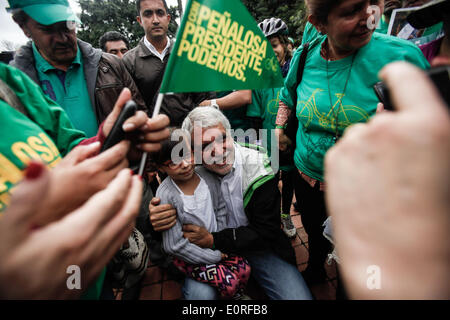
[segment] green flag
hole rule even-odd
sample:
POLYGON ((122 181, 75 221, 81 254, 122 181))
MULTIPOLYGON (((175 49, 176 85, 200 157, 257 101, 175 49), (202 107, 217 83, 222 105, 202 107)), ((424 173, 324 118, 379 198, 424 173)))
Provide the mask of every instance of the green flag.
POLYGON ((257 89, 281 87, 283 83, 278 61, 269 42, 265 37, 250 14, 240 0, 189 0, 165 73, 160 92, 165 93, 172 92, 176 93, 187 92, 237 90, 246 89, 257 89))

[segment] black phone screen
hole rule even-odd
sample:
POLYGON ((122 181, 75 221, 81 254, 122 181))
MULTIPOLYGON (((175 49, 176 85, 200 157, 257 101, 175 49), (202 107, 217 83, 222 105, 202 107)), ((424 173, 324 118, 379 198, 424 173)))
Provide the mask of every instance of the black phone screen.
POLYGON ((122 127, 125 121, 131 117, 136 113, 137 109, 137 105, 133 100, 129 100, 124 106, 111 131, 107 137, 101 149, 101 152, 104 151, 125 139, 126 134, 122 127))

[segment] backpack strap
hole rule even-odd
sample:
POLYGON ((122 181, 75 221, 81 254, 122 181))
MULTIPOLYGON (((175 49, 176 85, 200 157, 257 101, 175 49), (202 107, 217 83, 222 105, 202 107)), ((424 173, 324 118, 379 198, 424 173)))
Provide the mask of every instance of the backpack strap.
MULTIPOLYGON (((294 108, 289 117, 287 123, 285 130, 285 135, 291 140, 292 144, 292 148, 295 149, 297 130, 298 132, 298 120, 296 116, 297 95, 297 89, 302 80, 304 70, 309 49, 309 43, 305 43, 303 46, 303 50, 300 56, 299 61, 297 75, 297 80, 293 96, 294 108)), ((289 158, 293 158, 293 154, 288 157, 289 158)), ((290 152, 295 152, 291 148, 290 152)))
POLYGON ((24 106, 19 99, 12 89, 1 79, 0 80, 0 99, 4 101, 9 105, 27 117, 29 117, 28 113, 25 108, 24 106))
POLYGON ((302 80, 303 75, 307 57, 309 49, 309 43, 305 43, 303 46, 303 48, 302 52, 300 56, 297 74, 297 79, 295 89, 295 96, 293 100, 295 105, 296 105, 297 101, 297 89, 302 80))

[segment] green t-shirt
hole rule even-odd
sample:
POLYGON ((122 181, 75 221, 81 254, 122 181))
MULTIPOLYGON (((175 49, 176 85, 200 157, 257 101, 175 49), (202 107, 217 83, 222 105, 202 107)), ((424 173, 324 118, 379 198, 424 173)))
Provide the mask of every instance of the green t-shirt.
MULTIPOLYGON (((73 148, 81 142, 85 137, 84 133, 74 128, 63 109, 52 100, 43 94, 42 89, 27 76, 17 69, 0 63, 0 78, 14 91, 26 110, 28 117, 0 99, 0 214, 8 206, 14 187, 23 179, 23 172, 31 159, 38 159, 45 163, 51 168, 57 165, 60 160, 73 148)), ((83 295, 83 299, 97 299, 100 295, 106 268, 97 280, 83 295)))
POLYGON ((95 136, 98 130, 98 123, 93 109, 88 91, 83 68, 83 61, 81 55, 81 51, 78 46, 77 54, 73 62, 66 72, 57 69, 48 63, 40 54, 33 43, 33 52, 35 59, 36 68, 42 89, 46 95, 59 104, 66 112, 69 118, 72 122, 75 128, 83 131, 89 138, 95 136))
MULTIPOLYGON (((228 110, 222 110, 223 114, 226 116, 230 123, 231 127, 231 129, 238 130, 236 129, 241 129, 245 131, 250 128, 249 127, 249 123, 247 118, 246 117, 247 105, 241 107, 228 110)), ((221 98, 233 92, 234 91, 226 91, 224 92, 218 92, 217 94, 217 98, 221 98)))
MULTIPOLYGON (((252 93, 252 104, 249 105, 247 111, 247 116, 260 118, 263 120, 262 125, 263 129, 267 130, 265 136, 267 140, 267 145, 262 146, 267 150, 269 158, 271 157, 272 151, 272 132, 274 132, 276 125, 276 119, 279 106, 280 96, 281 87, 279 88, 272 88, 253 90, 252 93)), ((293 166, 280 166, 280 169, 284 171, 289 171, 293 169, 293 166)), ((276 148, 276 152, 278 152, 278 148, 276 148)))
MULTIPOLYGON (((247 111, 247 116, 260 118, 263 120, 262 124, 262 128, 268 130, 275 130, 275 123, 279 105, 279 93, 282 88, 268 88, 266 89, 260 89, 252 91, 252 104, 249 105, 247 111)), ((269 131, 267 134, 267 146, 263 146, 267 151, 270 158, 271 152, 271 135, 269 131)))
POLYGON ((316 38, 320 36, 320 34, 313 24, 312 24, 309 22, 307 22, 304 30, 301 44, 304 45, 305 43, 313 41, 316 38))
POLYGON ((370 117, 375 114, 378 101, 373 89, 374 84, 378 82, 378 73, 388 63, 400 60, 407 61, 425 70, 429 65, 419 48, 407 41, 377 33, 374 33, 370 42, 358 50, 352 67, 352 56, 336 61, 328 62, 328 76, 327 72, 327 62, 320 55, 321 46, 327 36, 319 37, 311 44, 307 59, 301 84, 295 88, 299 59, 302 51, 301 47, 297 50, 292 60, 290 70, 285 81, 285 85, 281 91, 280 98, 289 108, 294 109, 294 103, 291 98, 293 91, 297 90, 296 114, 299 121, 296 149, 294 157, 296 167, 312 178, 323 181, 323 161, 326 151, 335 144, 336 123, 335 119, 337 114, 339 135, 349 126, 355 123, 368 121, 370 117), (345 93, 343 91, 350 70, 350 75, 345 93), (327 92, 329 82, 331 93, 327 92))

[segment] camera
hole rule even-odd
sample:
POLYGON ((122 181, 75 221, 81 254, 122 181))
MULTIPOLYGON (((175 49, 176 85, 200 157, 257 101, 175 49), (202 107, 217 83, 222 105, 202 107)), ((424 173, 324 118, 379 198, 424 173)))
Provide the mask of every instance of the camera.
MULTIPOLYGON (((437 88, 439 92, 445 103, 449 106, 450 104, 450 66, 448 65, 446 66, 441 66, 429 69, 427 73, 429 77, 437 88)), ((378 99, 384 104, 384 110, 394 110, 393 105, 391 99, 389 90, 384 82, 379 82, 373 86, 378 99)))

